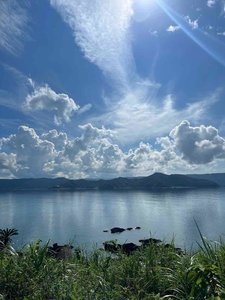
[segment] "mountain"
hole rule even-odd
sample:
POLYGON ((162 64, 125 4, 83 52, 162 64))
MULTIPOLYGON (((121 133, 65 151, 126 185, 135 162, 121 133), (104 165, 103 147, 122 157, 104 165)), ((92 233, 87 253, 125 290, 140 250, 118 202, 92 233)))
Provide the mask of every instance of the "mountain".
POLYGON ((225 187, 225 173, 215 173, 211 174, 197 174, 187 175, 190 177, 197 179, 204 179, 209 180, 216 183, 217 184, 222 187, 225 187))
POLYGON ((52 179, 48 178, 26 179, 0 179, 0 192, 11 191, 20 191, 63 190, 150 190, 154 189, 177 188, 213 188, 221 186, 216 182, 207 178, 201 178, 196 175, 181 175, 177 174, 171 175, 167 175, 160 173, 156 173, 147 177, 143 177, 125 178, 121 177, 113 179, 107 180, 100 179, 100 180, 81 179, 77 180, 71 180, 64 178, 56 178, 52 179))

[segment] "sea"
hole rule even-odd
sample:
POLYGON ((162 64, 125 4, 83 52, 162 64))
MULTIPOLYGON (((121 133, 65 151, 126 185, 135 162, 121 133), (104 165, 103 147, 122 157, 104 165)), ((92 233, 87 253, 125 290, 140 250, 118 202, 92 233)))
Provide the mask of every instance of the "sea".
POLYGON ((13 245, 17 248, 25 247, 29 244, 39 240, 45 243, 72 244, 88 250, 101 248, 103 241, 116 240, 120 243, 130 242, 139 243, 139 240, 150 237, 159 239, 167 243, 174 242, 176 246, 185 249, 195 249, 201 241, 199 229, 204 237, 213 242, 219 242, 225 239, 225 189, 174 189, 158 191, 89 191, 73 192, 65 191, 0 193, 0 228, 16 228, 20 235, 13 237, 13 245), (118 234, 111 234, 110 229, 114 227, 134 228, 118 234), (142 229, 135 229, 138 225, 142 229))

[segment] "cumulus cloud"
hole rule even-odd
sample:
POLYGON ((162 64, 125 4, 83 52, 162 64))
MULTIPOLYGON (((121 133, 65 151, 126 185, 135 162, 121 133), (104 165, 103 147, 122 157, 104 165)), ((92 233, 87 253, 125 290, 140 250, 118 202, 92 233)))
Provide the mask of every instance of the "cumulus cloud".
POLYGON ((169 32, 174 32, 179 30, 180 28, 180 26, 178 26, 170 25, 167 29, 166 31, 169 32))
POLYGON ((6 152, 1 152, 0 155, 0 178, 9 178, 13 177, 14 170, 16 170, 16 155, 11 153, 10 154, 4 153, 6 152))
POLYGON ((25 8, 21 3, 21 1, 13 0, 9 0, 5 1, 0 1, 0 48, 9 52, 12 54, 16 54, 22 47, 22 41, 25 35, 25 32, 28 21, 27 13, 25 8))
POLYGON ((54 116, 54 121, 58 126, 64 122, 69 122, 74 112, 78 111, 80 107, 75 101, 66 94, 58 94, 54 91, 47 85, 41 87, 35 88, 32 94, 27 95, 25 102, 23 106, 26 111, 49 111, 53 112, 54 116))
POLYGON ((38 135, 34 129, 26 126, 20 126, 17 133, 4 138, 0 139, 0 170, 8 170, 12 177, 48 177, 63 176, 71 178, 89 177, 96 177, 101 175, 110 176, 110 174, 116 175, 120 168, 120 163, 123 153, 117 145, 112 142, 113 132, 104 128, 99 128, 93 127, 90 123, 79 127, 82 132, 81 136, 70 140, 65 133, 54 130, 38 135))
POLYGON ((198 19, 194 20, 190 20, 192 19, 188 16, 186 16, 185 19, 186 21, 193 30, 198 29, 199 25, 198 23, 198 19))
POLYGON ((45 140, 49 141, 54 144, 54 147, 58 150, 62 150, 66 146, 68 142, 68 138, 66 133, 60 132, 59 132, 55 129, 51 130, 46 133, 44 133, 39 137, 43 140, 45 140))
POLYGON ((225 139, 218 135, 218 131, 215 127, 202 125, 198 127, 192 127, 188 121, 184 121, 179 125, 177 126, 171 131, 170 136, 174 141, 174 144, 176 148, 182 155, 184 159, 191 163, 196 164, 203 164, 211 162, 215 159, 220 159, 225 158, 225 139))
POLYGON ((73 32, 76 43, 78 44, 87 59, 98 66, 103 72, 110 76, 115 80, 121 81, 125 83, 127 80, 129 65, 132 58, 131 49, 129 39, 129 27, 132 14, 132 0, 110 0, 106 1, 98 0, 78 0, 74 1, 66 0, 51 0, 50 3, 60 14, 66 23, 69 25, 73 32))
POLYGON ((15 177, 14 174, 16 163, 16 159, 15 155, 9 155, 5 153, 0 153, 0 178, 4 179, 13 178, 15 177))
POLYGON ((1 138, 0 143, 2 152, 8 153, 8 158, 15 156, 14 165, 9 169, 13 174, 19 177, 27 176, 30 177, 40 177, 46 175, 45 164, 49 161, 53 160, 55 156, 55 151, 53 143, 38 136, 34 129, 30 128, 26 126, 20 126, 17 133, 6 138, 1 138))
POLYGON ((155 144, 146 143, 142 142, 135 147, 125 151, 118 145, 115 131, 103 127, 97 128, 90 124, 80 125, 81 135, 74 138, 69 138, 66 133, 60 132, 53 130, 45 133, 39 134, 33 129, 26 126, 20 126, 18 132, 7 137, 0 139, 0 177, 49 177, 64 176, 70 178, 98 177, 109 178, 123 176, 143 176, 151 174, 157 171, 169 173, 179 172, 186 173, 204 171, 204 167, 211 170, 217 171, 218 164, 225 165, 225 142, 224 138, 220 136, 217 129, 211 126, 204 126, 192 127, 188 121, 183 121, 171 131, 169 135, 157 139, 155 144))

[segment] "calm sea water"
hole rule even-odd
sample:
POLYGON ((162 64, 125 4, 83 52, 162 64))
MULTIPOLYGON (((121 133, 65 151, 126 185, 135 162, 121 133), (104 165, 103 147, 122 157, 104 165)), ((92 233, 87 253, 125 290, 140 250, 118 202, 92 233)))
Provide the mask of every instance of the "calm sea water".
POLYGON ((71 241, 76 244, 90 248, 98 246, 105 240, 116 239, 121 242, 131 241, 136 242, 142 238, 154 237, 170 242, 174 237, 177 246, 188 248, 196 246, 196 242, 200 239, 194 220, 196 220, 203 234, 210 240, 218 240, 220 236, 225 239, 225 189, 212 189, 208 190, 186 190, 163 192, 92 192, 41 192, 8 193, 0 194, 0 228, 13 227, 19 229, 19 236, 14 238, 14 243, 17 248, 25 244, 38 239, 45 241, 64 243, 71 241), (141 230, 126 231, 120 234, 103 233, 103 229, 109 229, 114 226, 127 227, 141 226, 141 230))

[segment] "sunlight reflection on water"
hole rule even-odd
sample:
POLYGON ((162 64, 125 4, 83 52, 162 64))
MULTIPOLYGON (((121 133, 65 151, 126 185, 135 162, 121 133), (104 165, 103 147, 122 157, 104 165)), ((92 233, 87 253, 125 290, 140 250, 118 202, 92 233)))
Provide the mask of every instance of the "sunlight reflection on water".
POLYGON ((137 243, 139 239, 151 236, 170 242, 174 236, 177 246, 189 248, 200 239, 194 220, 196 220, 203 234, 212 240, 217 240, 225 235, 225 212, 224 189, 214 189, 210 190, 186 190, 159 192, 89 192, 72 192, 10 193, 0 194, 0 228, 15 227, 20 231, 15 244, 19 247, 29 242, 39 239, 46 241, 50 239, 52 242, 65 243, 73 241, 77 244, 90 248, 97 243, 100 246, 104 240, 116 239, 121 242, 131 241, 137 243), (104 229, 109 229, 116 226, 127 228, 141 226, 141 230, 126 231, 121 234, 102 233, 104 229))

